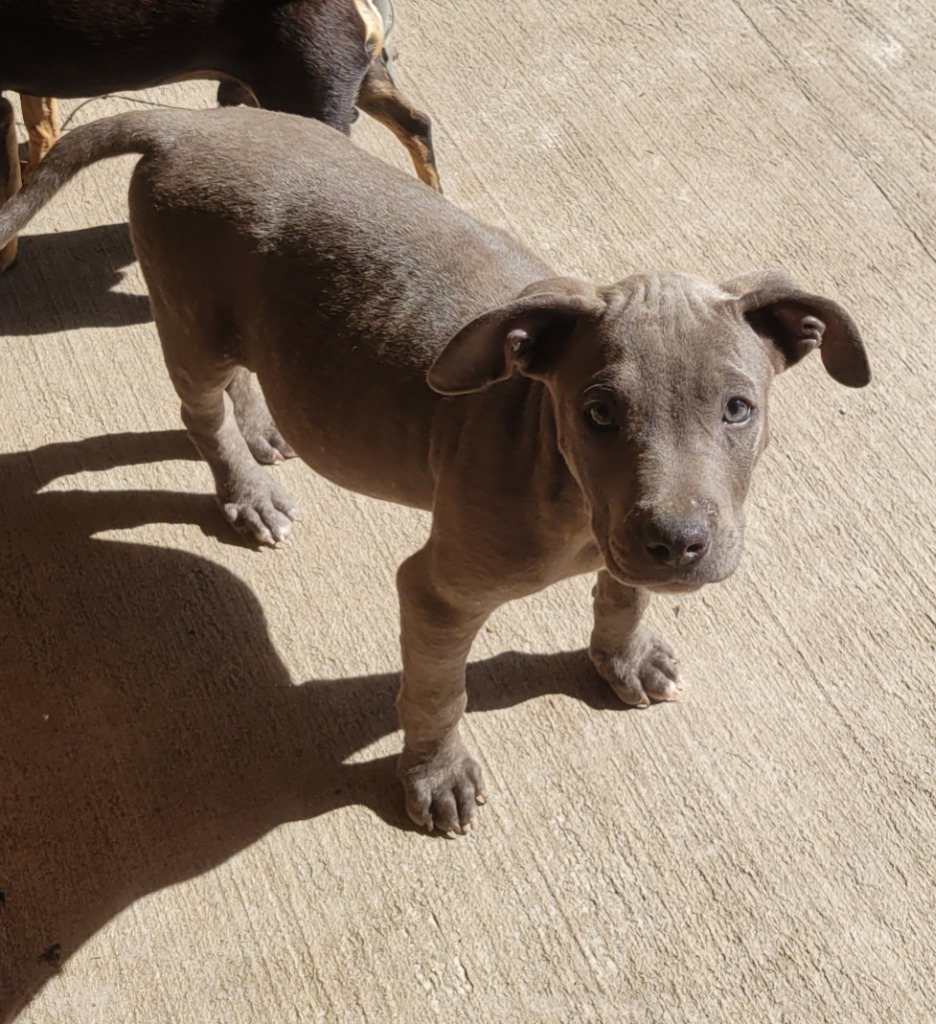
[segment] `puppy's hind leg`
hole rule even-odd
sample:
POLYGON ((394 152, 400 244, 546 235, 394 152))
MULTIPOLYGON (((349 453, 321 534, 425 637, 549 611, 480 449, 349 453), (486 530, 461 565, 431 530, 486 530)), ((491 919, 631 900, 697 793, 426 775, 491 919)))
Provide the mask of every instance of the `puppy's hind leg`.
POLYGON ((242 435, 255 460, 262 464, 274 464, 296 456, 295 452, 278 430, 262 394, 257 387, 252 374, 245 367, 236 367, 226 389, 232 402, 235 418, 242 435))
POLYGON ((227 519, 239 531, 253 536, 259 543, 273 545, 287 537, 298 514, 296 503, 257 463, 238 425, 232 399, 226 390, 241 369, 233 362, 209 354, 223 351, 223 347, 199 335, 199 327, 176 316, 156 297, 153 307, 167 366, 182 404, 182 417, 190 438, 211 469, 215 481, 217 497, 227 519))

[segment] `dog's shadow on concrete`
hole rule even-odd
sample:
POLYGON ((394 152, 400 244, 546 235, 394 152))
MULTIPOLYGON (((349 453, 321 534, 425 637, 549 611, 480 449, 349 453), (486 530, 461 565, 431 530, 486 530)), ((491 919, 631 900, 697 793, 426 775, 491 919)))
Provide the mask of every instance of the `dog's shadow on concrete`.
POLYGON ((77 230, 21 236, 16 264, 0 277, 0 334, 12 336, 36 335, 88 327, 116 327, 150 322, 152 316, 147 296, 113 291, 122 280, 124 270, 135 261, 128 225, 123 222, 77 230))
MULTIPOLYGON (((393 827, 408 828, 391 757, 347 765, 344 759, 394 730, 395 675, 292 681, 269 638, 263 611, 249 587, 228 570, 190 553, 93 536, 151 522, 195 524, 210 534, 228 529, 210 497, 165 492, 44 491, 50 481, 75 472, 194 456, 182 431, 108 436, 0 456, 0 942, 0 1021, 17 1012, 67 958, 114 915, 148 892, 185 880, 220 864, 281 823, 309 818, 348 804, 364 804, 393 827)), ((546 692, 564 692, 603 709, 614 702, 580 653, 543 656, 507 654, 470 666, 471 710, 508 707, 546 692)))

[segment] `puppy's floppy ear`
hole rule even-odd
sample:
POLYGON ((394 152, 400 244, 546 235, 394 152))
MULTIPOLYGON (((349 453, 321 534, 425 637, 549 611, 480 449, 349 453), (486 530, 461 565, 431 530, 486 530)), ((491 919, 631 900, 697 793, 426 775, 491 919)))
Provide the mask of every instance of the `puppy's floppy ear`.
POLYGON ((582 317, 597 316, 606 308, 594 287, 583 282, 568 278, 555 278, 538 282, 528 287, 517 299, 505 306, 483 313, 460 330, 442 351, 428 371, 427 380, 432 389, 443 395, 455 395, 478 391, 490 384, 510 377, 515 369, 531 377, 539 377, 548 370, 553 353, 566 341, 582 317))
POLYGON ((738 278, 720 285, 724 290, 735 296, 740 312, 757 333, 773 342, 783 358, 783 368, 793 365, 814 349, 819 348, 824 367, 834 379, 848 387, 862 387, 870 382, 871 374, 868 360, 858 328, 848 313, 832 300, 803 291, 784 270, 766 270, 738 278))

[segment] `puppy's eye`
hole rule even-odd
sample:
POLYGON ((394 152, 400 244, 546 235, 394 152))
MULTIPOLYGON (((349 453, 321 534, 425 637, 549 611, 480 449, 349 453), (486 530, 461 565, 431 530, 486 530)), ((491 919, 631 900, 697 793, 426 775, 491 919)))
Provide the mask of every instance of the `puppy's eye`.
POLYGON ((595 400, 588 403, 584 410, 584 415, 587 425, 596 431, 607 431, 616 429, 617 424, 611 403, 605 400, 595 400))
POLYGON ((753 408, 751 404, 744 399, 739 397, 732 397, 726 403, 723 415, 724 422, 735 425, 742 424, 748 421, 751 417, 753 413, 753 408))

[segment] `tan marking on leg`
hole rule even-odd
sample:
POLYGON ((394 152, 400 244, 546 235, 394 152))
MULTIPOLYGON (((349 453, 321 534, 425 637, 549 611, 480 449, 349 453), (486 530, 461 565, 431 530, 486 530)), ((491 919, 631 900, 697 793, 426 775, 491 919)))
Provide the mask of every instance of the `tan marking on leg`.
POLYGON ((29 154, 26 173, 31 172, 48 152, 60 136, 60 121, 57 99, 50 97, 38 97, 21 94, 20 99, 24 120, 29 136, 29 154))
POLYGON ((437 191, 441 191, 439 178, 430 142, 428 117, 412 105, 397 88, 387 72, 382 60, 379 56, 372 63, 363 81, 357 100, 358 107, 393 132, 410 153, 418 178, 437 191), (406 125, 415 122, 421 127, 421 134, 417 135, 406 125))
MULTIPOLYGON (((7 100, 0 97, 0 150, 0 207, 21 189, 21 173, 13 109, 7 100)), ((14 262, 17 254, 18 241, 14 238, 0 252, 0 274, 14 262)))
POLYGON ((369 48, 369 52, 375 56, 380 53, 383 47, 385 30, 383 21, 379 12, 371 0, 352 0, 355 9, 361 18, 365 27, 365 46, 369 48))

